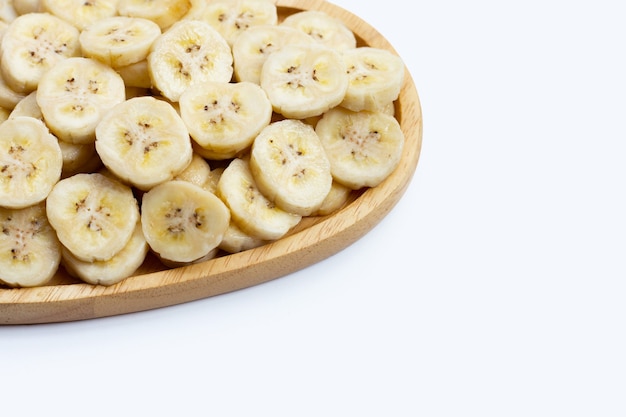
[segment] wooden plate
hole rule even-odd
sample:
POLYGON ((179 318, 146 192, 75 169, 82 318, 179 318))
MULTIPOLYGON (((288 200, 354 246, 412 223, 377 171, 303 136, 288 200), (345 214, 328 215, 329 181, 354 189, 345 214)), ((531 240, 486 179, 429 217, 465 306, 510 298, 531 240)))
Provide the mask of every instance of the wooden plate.
MULTIPOLYGON (((406 79, 396 106, 396 114, 406 138, 405 151, 398 169, 380 185, 365 191, 355 192, 350 203, 341 210, 329 216, 305 218, 288 236, 262 247, 235 254, 222 256, 200 264, 174 269, 165 269, 151 254, 134 276, 110 287, 89 285, 71 278, 61 268, 51 283, 43 287, 14 289, 0 287, 0 324, 25 324, 73 321, 103 317, 164 307, 221 294, 256 285, 286 275, 331 256, 356 241, 374 227, 394 206, 401 198, 412 178, 420 155, 422 136, 422 114, 418 95, 408 70, 406 79)), ((302 10, 320 10, 339 18, 356 34, 360 46, 366 45, 395 51, 386 39, 366 22, 346 10, 322 0, 277 0, 280 18, 302 10)))

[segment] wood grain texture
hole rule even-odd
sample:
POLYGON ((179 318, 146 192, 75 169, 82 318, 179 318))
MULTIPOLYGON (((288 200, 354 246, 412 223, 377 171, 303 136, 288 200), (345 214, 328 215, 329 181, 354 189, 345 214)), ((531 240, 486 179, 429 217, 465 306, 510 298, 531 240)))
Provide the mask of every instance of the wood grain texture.
MULTIPOLYGON (((420 101, 411 76, 407 71, 405 82, 396 105, 396 114, 406 138, 405 150, 399 166, 394 173, 378 186, 355 194, 352 202, 331 216, 307 218, 284 238, 259 248, 235 254, 222 256, 203 263, 175 269, 166 269, 153 256, 149 256, 135 275, 115 285, 107 287, 82 283, 70 277, 62 269, 48 286, 14 289, 0 287, 0 324, 26 324, 74 321, 110 316, 164 307, 218 295, 260 284, 289 274, 326 258, 342 250, 363 236, 384 218, 402 197, 416 170, 422 143, 422 117, 420 101)), ((301 10, 321 10, 339 18, 356 34, 360 46, 366 45, 395 51, 390 43, 368 23, 346 10, 322 0, 278 0, 280 18, 301 10)))

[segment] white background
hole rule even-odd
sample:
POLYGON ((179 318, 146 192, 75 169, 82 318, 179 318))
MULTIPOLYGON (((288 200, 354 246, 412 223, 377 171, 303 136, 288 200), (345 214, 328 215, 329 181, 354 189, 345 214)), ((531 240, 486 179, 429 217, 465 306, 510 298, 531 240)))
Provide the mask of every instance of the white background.
POLYGON ((2 415, 235 416, 620 416, 626 415, 626 268, 624 264, 626 249, 626 28, 622 1, 593 1, 528 0, 523 2, 438 0, 421 2, 336 0, 338 4, 372 24, 393 44, 408 65, 420 95, 424 118, 424 142, 419 164, 409 188, 394 210, 363 239, 327 260, 267 284, 222 296, 149 312, 74 323, 0 328, 0 386, 2 415))

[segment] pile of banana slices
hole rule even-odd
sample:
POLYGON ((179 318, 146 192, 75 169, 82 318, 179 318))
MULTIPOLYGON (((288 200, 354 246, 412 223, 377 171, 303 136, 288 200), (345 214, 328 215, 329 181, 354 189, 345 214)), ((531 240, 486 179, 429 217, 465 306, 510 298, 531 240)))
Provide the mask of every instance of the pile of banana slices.
POLYGON ((394 101, 398 99, 405 75, 404 62, 390 51, 357 45, 356 35, 342 22, 320 11, 296 11, 279 21, 277 5, 268 0, 0 0, 1 41, 0 49, 0 284, 10 287, 31 287, 47 284, 62 266, 71 275, 93 285, 112 285, 133 275, 151 252, 167 267, 178 267, 257 247, 283 237, 306 216, 328 215, 344 205, 352 191, 379 185, 399 165, 405 140, 394 112, 394 101))

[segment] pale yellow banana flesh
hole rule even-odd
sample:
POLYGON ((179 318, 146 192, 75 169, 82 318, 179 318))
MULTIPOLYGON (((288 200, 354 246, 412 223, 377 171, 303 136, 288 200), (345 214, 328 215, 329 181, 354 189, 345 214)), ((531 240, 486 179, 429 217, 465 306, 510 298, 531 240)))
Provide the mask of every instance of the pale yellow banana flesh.
POLYGON ((12 287, 30 287, 44 285, 53 277, 57 270, 61 259, 61 245, 47 219, 44 202, 21 209, 8 209, 0 207, 0 258, 0 282, 12 287))
POLYGON ((96 260, 105 261, 116 255, 129 241, 139 217, 139 208, 131 188, 101 174, 78 174, 58 182, 50 193, 46 203, 48 218, 60 241, 78 259, 88 262, 96 260))
POLYGON ((203 189, 196 185, 186 181, 172 180, 153 188, 143 196, 141 210, 141 220, 144 235, 151 249, 164 259, 175 262, 192 262, 207 255, 218 246, 221 241, 230 221, 230 212, 224 203, 212 193, 203 189))
POLYGON ((332 179, 329 161, 321 142, 312 127, 300 121, 289 119, 273 123, 264 129, 255 139, 250 156, 250 167, 258 186, 262 193, 283 210, 305 216, 309 215, 319 208, 329 192, 332 184, 332 179))

